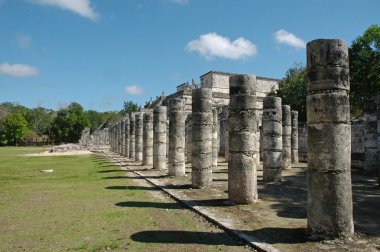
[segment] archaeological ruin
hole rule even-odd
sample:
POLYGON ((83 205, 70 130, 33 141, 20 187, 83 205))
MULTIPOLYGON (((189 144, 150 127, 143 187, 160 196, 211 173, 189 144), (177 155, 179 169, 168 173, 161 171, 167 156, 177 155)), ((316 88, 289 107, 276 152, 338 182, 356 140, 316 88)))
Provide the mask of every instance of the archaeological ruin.
MULTIPOLYGON (((211 71, 199 77, 201 82, 184 83, 178 86, 175 94, 161 95, 147 102, 144 108, 125 116, 121 121, 103 126, 90 135, 89 129, 83 131, 80 143, 83 147, 96 146, 107 146, 111 153, 125 158, 124 165, 143 165, 147 174, 159 174, 156 184, 169 194, 168 186, 178 186, 179 182, 187 181, 188 185, 181 185, 193 194, 212 188, 216 193, 222 182, 227 186, 216 195, 228 195, 220 204, 245 206, 250 205, 260 207, 270 201, 278 191, 301 189, 306 198, 303 203, 290 200, 298 196, 292 190, 287 203, 293 206, 280 214, 294 218, 304 219, 305 237, 310 240, 345 239, 354 235, 353 199, 351 174, 353 167, 368 175, 378 174, 380 147, 380 94, 376 104, 366 104, 364 120, 351 120, 349 102, 349 66, 347 46, 342 40, 318 39, 307 44, 307 123, 298 123, 298 113, 278 97, 266 96, 269 92, 277 90, 281 84, 280 80, 252 75, 211 71), (227 173, 227 179, 221 179, 219 173, 227 173), (300 182, 294 182, 297 176, 305 179, 300 182), (165 184, 160 184, 159 180, 165 180, 165 184)), ((277 251, 250 240, 264 251, 277 251)), ((217 201, 214 197, 207 203, 217 201)))

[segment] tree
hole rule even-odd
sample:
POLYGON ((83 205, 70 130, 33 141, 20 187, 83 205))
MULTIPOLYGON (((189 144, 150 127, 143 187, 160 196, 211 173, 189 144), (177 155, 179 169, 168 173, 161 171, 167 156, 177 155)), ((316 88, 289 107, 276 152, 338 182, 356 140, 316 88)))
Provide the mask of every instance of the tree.
POLYGON ((123 109, 119 112, 123 115, 130 114, 133 112, 135 112, 139 110, 139 105, 138 107, 137 103, 133 103, 132 101, 124 101, 123 109))
POLYGON ((279 90, 270 93, 267 95, 282 97, 282 105, 290 105, 291 109, 299 112, 299 122, 306 122, 306 107, 307 85, 306 69, 303 65, 297 64, 295 66, 290 68, 286 73, 286 76, 282 80, 279 85, 279 90))
POLYGON ((85 112, 87 117, 89 121, 90 127, 90 131, 91 133, 98 129, 107 119, 107 117, 106 113, 103 113, 92 110, 89 110, 85 112))
POLYGON ((89 121, 84 112, 83 108, 80 104, 73 102, 66 108, 58 110, 57 115, 52 123, 52 134, 55 142, 64 142, 69 143, 67 142, 73 143, 78 141, 81 135, 83 129, 89 126, 89 121))
POLYGON ((28 132, 29 131, 28 126, 28 124, 26 120, 20 112, 15 112, 17 113, 12 113, 7 116, 4 121, 1 133, 1 139, 3 144, 17 144, 22 141, 28 132))
POLYGON ((56 112, 50 109, 43 108, 41 107, 36 107, 38 108, 29 109, 26 113, 25 118, 29 124, 29 128, 32 130, 39 136, 46 134, 48 135, 52 123, 56 115, 56 112))
POLYGON ((357 117, 361 115, 363 110, 363 104, 374 102, 376 96, 380 91, 380 26, 376 25, 372 25, 360 36, 355 39, 349 49, 350 68, 351 88, 350 94, 351 110, 351 115, 357 117))

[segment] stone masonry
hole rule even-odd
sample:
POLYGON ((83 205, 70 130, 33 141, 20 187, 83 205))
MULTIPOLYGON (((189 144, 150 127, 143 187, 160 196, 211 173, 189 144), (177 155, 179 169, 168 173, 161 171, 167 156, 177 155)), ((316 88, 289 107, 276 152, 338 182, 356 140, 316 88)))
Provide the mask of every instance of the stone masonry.
POLYGON ((129 138, 130 130, 130 122, 129 115, 128 115, 124 118, 125 124, 125 144, 124 155, 125 157, 129 157, 129 144, 130 146, 129 142, 130 136, 129 138))
POLYGON ((259 116, 257 112, 257 101, 256 92, 257 84, 255 75, 238 75, 230 77, 230 90, 229 133, 229 147, 228 170, 228 194, 229 200, 239 203, 247 204, 253 202, 258 199, 257 188, 257 167, 259 155, 258 136, 258 124, 259 116))
POLYGON ((166 134, 167 106, 156 106, 153 111, 153 169, 162 170, 167 169, 166 158, 166 152, 167 150, 166 145, 167 145, 166 138, 166 134))
POLYGON ((141 112, 137 112, 135 115, 135 161, 142 161, 143 153, 143 113, 141 112))
POLYGON ((185 141, 186 148, 186 161, 187 163, 191 163, 192 147, 192 116, 193 115, 189 114, 186 119, 185 124, 186 129, 185 130, 186 143, 185 141))
POLYGON ((212 89, 199 88, 194 90, 193 89, 192 98, 192 167, 192 188, 201 188, 209 186, 212 182, 213 149, 212 148, 213 119, 212 106, 212 89))
POLYGON ((213 123, 212 128, 212 163, 213 167, 217 167, 218 163, 219 150, 218 137, 218 133, 219 129, 218 124, 219 126, 218 118, 218 114, 217 109, 212 109, 213 120, 212 123, 213 123))
POLYGON ((283 146, 282 151, 282 169, 291 169, 291 110, 289 105, 283 105, 282 108, 282 142, 283 146))
POLYGON ((150 166, 153 164, 153 116, 152 112, 149 111, 144 114, 143 119, 143 165, 150 166))
POLYGON ((354 231, 352 207, 351 170, 351 145, 350 141, 351 137, 349 97, 348 95, 350 87, 349 78, 348 49, 344 41, 329 39, 319 39, 307 43, 308 94, 307 99, 308 151, 308 176, 307 185, 308 189, 307 210, 307 226, 309 234, 316 237, 329 238, 340 238, 352 235, 354 231))
POLYGON ((282 175, 281 165, 282 159, 282 150, 283 146, 282 141, 282 119, 281 102, 281 98, 277 97, 265 97, 263 100, 263 116, 262 120, 263 158, 263 180, 267 182, 280 182, 282 175))
POLYGON ((135 159, 135 113, 131 113, 130 118, 130 139, 129 144, 130 142, 129 151, 129 158, 131 159, 135 159))
POLYGON ((168 172, 170 176, 184 176, 185 174, 185 120, 185 103, 183 99, 174 98, 169 101, 169 155, 169 167, 168 172))
POLYGON ((292 163, 297 163, 299 162, 298 147, 298 111, 291 110, 291 159, 292 163))
POLYGON ((120 122, 120 144, 121 142, 120 147, 121 145, 120 154, 121 156, 125 156, 125 152, 124 154, 125 148, 125 121, 122 119, 120 122))

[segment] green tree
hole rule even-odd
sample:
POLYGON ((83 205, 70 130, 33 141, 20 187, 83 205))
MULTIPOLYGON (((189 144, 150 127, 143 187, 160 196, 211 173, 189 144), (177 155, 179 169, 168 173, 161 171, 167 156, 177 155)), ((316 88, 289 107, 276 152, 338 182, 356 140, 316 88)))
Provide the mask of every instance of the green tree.
POLYGON ((286 73, 286 76, 282 80, 279 85, 279 89, 268 94, 272 96, 277 96, 282 98, 282 105, 290 105, 291 109, 299 112, 299 122, 306 122, 306 107, 307 85, 306 68, 300 64, 296 64, 295 66, 290 68, 286 73))
POLYGON ((57 115, 52 123, 52 135, 55 142, 60 142, 73 143, 78 141, 80 137, 81 133, 83 129, 89 126, 89 120, 84 112, 83 108, 80 104, 73 102, 66 108, 58 110, 57 115))
POLYGON ((43 108, 41 107, 36 107, 38 108, 29 109, 26 113, 25 118, 28 122, 29 128, 33 131, 39 136, 45 135, 49 135, 50 128, 53 121, 56 115, 56 112, 50 109, 43 108))
POLYGON ((85 112, 88 119, 89 120, 90 128, 91 133, 98 129, 107 119, 107 117, 106 113, 103 113, 92 110, 89 110, 85 112))
POLYGON ((349 49, 350 70, 351 86, 350 96, 351 108, 351 115, 357 117, 362 114, 363 104, 367 103, 374 102, 376 96, 380 91, 380 26, 376 25, 372 25, 360 36, 355 39, 349 49))
POLYGON ((139 105, 138 107, 137 103, 133 103, 132 101, 124 101, 123 109, 119 112, 123 115, 130 114, 133 112, 135 112, 139 110, 139 105))
POLYGON ((16 145, 24 139, 29 130, 28 128, 28 124, 26 120, 20 112, 15 112, 17 113, 12 113, 6 116, 5 121, 4 121, 1 133, 1 139, 3 144, 16 144, 16 145))

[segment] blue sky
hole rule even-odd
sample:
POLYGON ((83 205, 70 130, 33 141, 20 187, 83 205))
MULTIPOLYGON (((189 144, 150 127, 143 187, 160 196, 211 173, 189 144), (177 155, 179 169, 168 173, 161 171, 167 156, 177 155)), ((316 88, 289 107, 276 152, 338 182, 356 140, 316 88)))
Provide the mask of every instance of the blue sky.
POLYGON ((287 70, 296 62, 305 63, 306 59, 305 43, 318 38, 341 38, 349 44, 372 24, 380 24, 380 0, 355 1, 351 0, 288 0, 143 0, 0 0, 0 102, 17 102, 30 108, 40 106, 55 109, 75 101, 83 105, 85 109, 93 109, 99 111, 121 110, 124 100, 131 100, 141 105, 162 93, 168 94, 173 93, 178 85, 194 79, 199 83, 199 76, 211 70, 252 74, 265 77, 282 78, 287 70))

